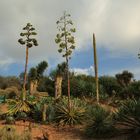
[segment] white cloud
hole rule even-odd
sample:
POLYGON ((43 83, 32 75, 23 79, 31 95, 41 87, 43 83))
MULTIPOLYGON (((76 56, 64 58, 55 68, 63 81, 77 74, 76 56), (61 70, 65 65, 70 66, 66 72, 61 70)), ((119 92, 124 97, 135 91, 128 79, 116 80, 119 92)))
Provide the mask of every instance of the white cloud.
POLYGON ((79 74, 92 75, 94 74, 94 71, 93 66, 88 67, 90 68, 82 68, 84 69, 80 68, 72 68, 70 71, 75 73, 77 76, 79 74))

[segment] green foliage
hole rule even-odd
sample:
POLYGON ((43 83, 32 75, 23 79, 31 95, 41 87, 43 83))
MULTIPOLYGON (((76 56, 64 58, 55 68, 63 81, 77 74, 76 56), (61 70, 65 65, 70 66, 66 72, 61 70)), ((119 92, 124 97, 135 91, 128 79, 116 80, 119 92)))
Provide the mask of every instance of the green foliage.
POLYGON ((70 126, 78 124, 82 124, 84 120, 85 116, 85 113, 86 109, 79 100, 71 100, 71 108, 69 109, 67 101, 67 98, 65 98, 61 100, 55 105, 55 117, 54 121, 59 125, 70 125, 70 126))
POLYGON ((116 74, 116 77, 119 84, 123 87, 125 87, 129 85, 131 81, 134 76, 133 77, 133 73, 129 72, 125 70, 126 71, 124 71, 121 73, 116 74))
POLYGON ((38 46, 37 40, 34 38, 32 38, 30 37, 38 34, 35 32, 35 28, 33 28, 33 27, 30 23, 26 23, 28 24, 23 28, 23 32, 24 31, 26 32, 20 33, 20 36, 23 37, 18 40, 18 41, 21 45, 25 45, 29 48, 31 48, 33 46, 38 46))
POLYGON ((132 98, 139 99, 140 97, 140 81, 134 81, 136 82, 132 82, 129 86, 128 89, 129 93, 129 97, 132 98))
POLYGON ((15 120, 13 116, 6 116, 5 123, 8 124, 15 124, 15 120))
POLYGON ((120 90, 120 86, 117 81, 115 77, 107 76, 101 76, 100 78, 99 76, 99 81, 100 85, 102 85, 104 89, 104 92, 110 96, 111 96, 118 93, 120 90))
POLYGON ((29 80, 32 81, 37 79, 37 72, 36 68, 32 67, 29 71, 28 76, 29 80))
POLYGON ((128 100, 121 105, 123 106, 121 106, 116 114, 116 120, 117 120, 119 125, 123 126, 121 132, 129 134, 130 136, 134 138, 140 136, 140 100, 136 101, 137 100, 128 100))
POLYGON ((39 80, 37 91, 38 90, 40 92, 49 92, 47 93, 51 96, 54 96, 55 91, 54 86, 54 81, 49 78, 50 77, 44 76, 39 80))
POLYGON ((134 100, 127 100, 127 101, 122 103, 122 105, 118 110, 115 115, 115 118, 121 129, 121 133, 126 134, 127 134, 129 139, 135 139, 139 138, 140 134, 140 100, 137 101, 133 99, 134 100))
POLYGON ((46 97, 48 98, 43 98, 38 102, 34 105, 31 111, 31 117, 36 121, 42 121, 42 115, 43 105, 46 104, 47 106, 46 114, 47 118, 48 123, 49 122, 53 120, 54 112, 54 108, 53 104, 54 102, 54 98, 50 97, 46 97))
POLYGON ((73 23, 71 19, 70 18, 70 14, 68 14, 65 12, 64 11, 64 15, 56 22, 58 26, 57 25, 59 32, 56 36, 55 41, 59 46, 58 52, 63 54, 62 55, 62 56, 68 58, 70 58, 71 53, 72 55, 72 50, 75 49, 74 42, 75 44, 74 37, 72 34, 76 32, 76 29, 72 27, 73 23))
POLYGON ((37 72, 37 76, 38 78, 42 77, 45 70, 48 66, 48 63, 45 61, 43 61, 39 63, 36 68, 37 72))
POLYGON ((11 115, 15 115, 22 112, 27 113, 28 113, 32 110, 31 109, 36 103, 37 102, 36 99, 31 99, 30 97, 26 97, 28 98, 24 101, 20 99, 12 99, 7 101, 9 105, 9 108, 6 114, 11 115))
POLYGON ((43 76, 43 74, 45 70, 48 66, 48 63, 46 61, 42 61, 35 67, 37 68, 32 67, 29 71, 28 77, 30 81, 34 80, 38 80, 42 78, 43 76))
POLYGON ((89 125, 88 123, 86 130, 86 135, 90 137, 96 137, 100 138, 98 137, 102 138, 109 137, 113 136, 113 135, 115 131, 115 129, 113 125, 112 118, 110 112, 101 107, 97 105, 95 106, 90 106, 87 113, 89 116, 87 117, 89 117, 88 121, 89 125))

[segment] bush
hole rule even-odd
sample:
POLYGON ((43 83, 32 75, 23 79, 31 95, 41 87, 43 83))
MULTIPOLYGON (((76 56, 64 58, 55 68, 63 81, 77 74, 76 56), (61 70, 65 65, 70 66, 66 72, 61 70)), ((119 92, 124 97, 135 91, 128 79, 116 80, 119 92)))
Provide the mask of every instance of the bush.
POLYGON ((103 76, 99 78, 99 82, 103 87, 104 91, 107 95, 112 96, 114 94, 119 92, 121 88, 120 87, 120 86, 117 81, 115 77, 107 76, 103 76))
POLYGON ((36 121, 40 121, 38 122, 42 121, 42 115, 43 105, 46 104, 47 104, 47 108, 46 112, 47 120, 48 122, 52 121, 54 117, 53 118, 54 114, 54 104, 53 106, 54 102, 54 98, 48 96, 47 98, 43 98, 38 102, 34 105, 31 111, 31 117, 36 121))
POLYGON ((115 118, 116 116, 116 120, 117 120, 119 125, 123 126, 123 129, 121 131, 124 133, 126 133, 130 135, 130 137, 139 137, 140 135, 140 100, 136 101, 137 100, 129 100, 125 102, 124 102, 117 112, 115 118))
POLYGON ((87 136, 91 137, 102 138, 109 137, 113 136, 116 130, 114 127, 113 121, 112 120, 112 116, 111 116, 109 111, 107 111, 101 107, 97 105, 95 106, 90 106, 90 108, 89 108, 87 113, 88 115, 88 117, 90 121, 88 121, 89 124, 87 125, 86 130, 85 132, 87 136))
POLYGON ((15 120, 13 116, 6 116, 5 123, 8 124, 15 124, 15 120))
POLYGON ((78 124, 82 124, 83 122, 84 121, 86 108, 84 107, 83 106, 80 101, 76 100, 71 100, 71 105, 70 110, 68 106, 67 98, 65 98, 61 100, 57 103, 56 102, 55 109, 55 116, 54 120, 57 124, 58 125, 70 125, 70 126, 78 124))

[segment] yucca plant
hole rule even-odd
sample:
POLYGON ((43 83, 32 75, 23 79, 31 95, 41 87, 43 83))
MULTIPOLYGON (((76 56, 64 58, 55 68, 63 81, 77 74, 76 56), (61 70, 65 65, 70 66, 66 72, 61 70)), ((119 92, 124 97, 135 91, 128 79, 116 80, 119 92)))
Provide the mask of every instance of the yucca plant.
POLYGON ((85 133, 86 131, 86 135, 90 137, 98 137, 102 138, 109 137, 113 136, 113 135, 115 131, 114 125, 113 124, 112 117, 109 111, 108 111, 101 107, 97 105, 95 106, 90 106, 87 113, 88 113, 89 116, 87 117, 89 117, 88 122, 88 123, 85 133))
POLYGON ((63 99, 62 100, 57 103, 56 102, 55 109, 55 122, 59 125, 70 125, 70 126, 83 123, 85 116, 85 114, 86 108, 79 103, 78 101, 74 100, 71 101, 71 109, 69 109, 69 107, 67 103, 67 100, 63 99))
POLYGON ((37 121, 43 121, 45 121, 43 120, 41 119, 43 119, 43 115, 44 116, 46 120, 45 120, 46 121, 44 122, 53 120, 53 115, 54 117, 53 113, 54 114, 53 112, 54 108, 53 104, 54 102, 54 98, 50 97, 46 97, 48 98, 43 98, 38 102, 34 105, 31 111, 32 118, 37 121), (46 109, 44 109, 44 107, 42 106, 46 105, 46 109))
POLYGON ((132 138, 140 136, 140 100, 136 101, 137 100, 127 100, 126 102, 122 103, 122 106, 121 106, 116 114, 116 119, 119 125, 121 125, 123 127, 123 131, 120 131, 124 133, 130 134, 130 136, 134 137, 132 138))

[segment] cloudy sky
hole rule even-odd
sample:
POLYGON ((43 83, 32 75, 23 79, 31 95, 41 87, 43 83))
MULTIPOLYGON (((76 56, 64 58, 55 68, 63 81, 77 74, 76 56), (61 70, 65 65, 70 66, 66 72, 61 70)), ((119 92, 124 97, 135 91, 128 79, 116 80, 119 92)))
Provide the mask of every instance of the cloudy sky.
POLYGON ((25 54, 25 47, 21 46, 17 41, 20 33, 23 27, 29 22, 33 24, 38 34, 37 37, 39 44, 39 46, 31 48, 29 54, 29 67, 37 65, 40 61, 44 60, 48 61, 49 65, 49 71, 55 67, 59 63, 63 61, 62 57, 57 51, 58 48, 54 41, 55 36, 57 32, 56 22, 65 10, 70 13, 75 26, 77 30, 75 35, 76 45, 76 49, 73 54, 70 64, 71 69, 79 73, 92 74, 93 72, 93 59, 92 40, 92 36, 93 32, 95 33, 97 42, 98 59, 99 67, 99 75, 113 75, 124 70, 128 70, 134 73, 136 79, 140 79, 140 61, 137 57, 138 52, 140 47, 140 0, 0 0, 0 49, 1 47, 0 56, 0 75, 17 75, 24 70, 25 54))

